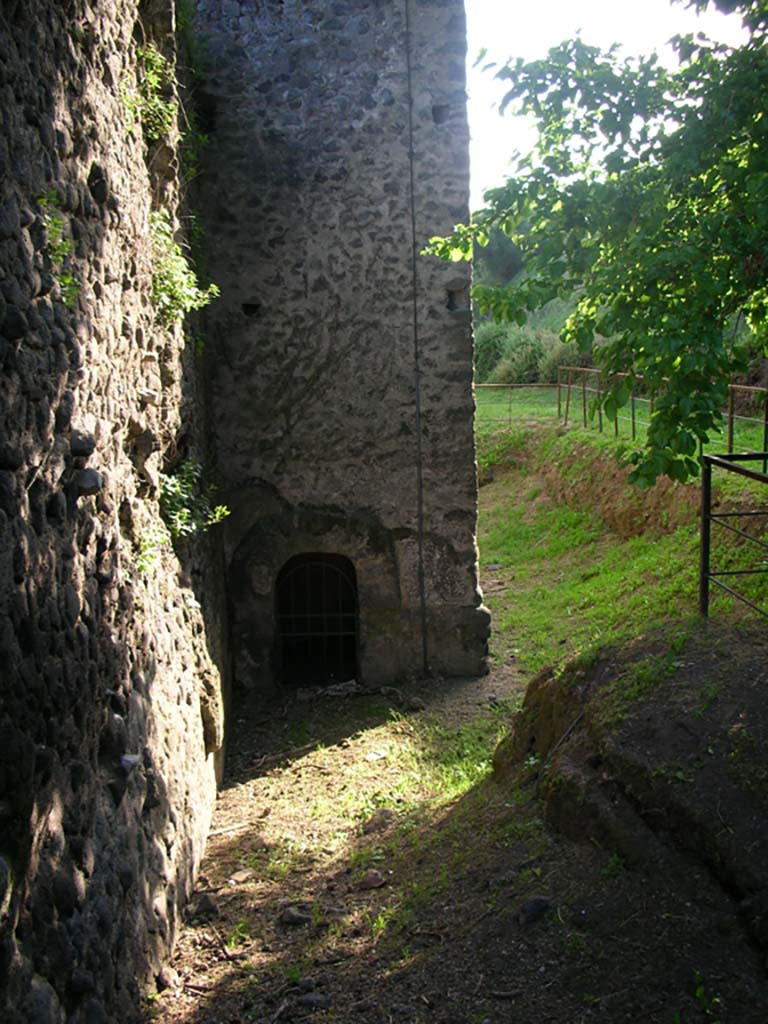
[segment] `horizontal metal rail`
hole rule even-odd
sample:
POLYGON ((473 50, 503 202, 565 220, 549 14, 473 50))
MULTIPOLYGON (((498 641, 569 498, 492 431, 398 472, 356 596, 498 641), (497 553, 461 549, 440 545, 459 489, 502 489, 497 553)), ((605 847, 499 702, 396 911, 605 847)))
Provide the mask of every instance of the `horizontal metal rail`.
MULTIPOLYGON (((580 405, 582 427, 588 428, 591 422, 602 434, 604 430, 602 407, 602 398, 615 382, 630 379, 629 373, 605 373, 599 369, 588 367, 563 366, 558 369, 558 416, 567 424, 572 414, 572 407, 576 404, 580 405)), ((764 387, 731 383, 728 387, 728 401, 723 413, 726 431, 728 453, 733 453, 736 443, 736 427, 745 430, 762 428, 760 441, 756 439, 747 446, 753 448, 759 445, 763 453, 768 453, 768 389, 764 387), (736 395, 751 396, 761 410, 761 416, 750 416, 736 412, 736 395)), ((613 421, 613 432, 617 438, 620 432, 619 422, 629 422, 632 441, 636 439, 638 426, 648 426, 649 421, 637 416, 638 405, 648 404, 649 417, 653 416, 653 397, 636 394, 633 390, 627 401, 627 413, 623 414, 619 410, 613 421)), ((764 473, 768 471, 768 454, 761 457, 764 473)), ((641 382, 643 377, 637 376, 633 380, 641 382)))

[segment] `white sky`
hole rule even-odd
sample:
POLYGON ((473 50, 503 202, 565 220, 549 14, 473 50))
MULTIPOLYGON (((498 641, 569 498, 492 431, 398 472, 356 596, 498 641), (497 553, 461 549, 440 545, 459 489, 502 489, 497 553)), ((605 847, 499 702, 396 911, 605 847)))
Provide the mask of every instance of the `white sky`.
POLYGON ((699 16, 679 3, 672 4, 666 0, 504 0, 465 0, 468 24, 468 83, 471 142, 471 208, 481 207, 483 191, 504 181, 511 153, 516 149, 523 151, 531 147, 534 136, 524 119, 500 114, 494 107, 505 93, 504 83, 494 81, 492 71, 484 72, 472 66, 481 48, 486 47, 489 53, 482 63, 494 60, 501 64, 509 58, 523 57, 528 60, 545 56, 548 49, 581 30, 582 39, 588 44, 606 47, 615 42, 621 43, 624 54, 647 54, 655 50, 671 64, 675 61, 674 52, 664 44, 674 35, 700 31, 726 42, 737 42, 741 32, 739 15, 724 16, 713 10, 699 16))

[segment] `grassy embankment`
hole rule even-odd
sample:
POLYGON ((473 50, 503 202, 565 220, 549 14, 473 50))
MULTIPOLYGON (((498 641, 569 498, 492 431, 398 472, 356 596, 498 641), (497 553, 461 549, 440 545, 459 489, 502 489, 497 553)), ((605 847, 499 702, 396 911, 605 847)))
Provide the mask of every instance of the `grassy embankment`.
MULTIPOLYGON (((482 571, 495 626, 494 654, 498 661, 514 655, 527 672, 617 639, 628 638, 696 613, 698 586, 698 483, 665 487, 663 494, 643 493, 625 484, 614 459, 616 444, 612 437, 578 429, 558 433, 553 423, 529 417, 513 425, 478 431, 478 460, 484 474, 496 476, 482 491, 479 541, 482 571), (627 525, 616 532, 616 523, 627 525), (584 480, 591 481, 585 494, 584 480)), ((718 479, 721 501, 735 507, 765 502, 758 488, 738 478, 718 479)), ((717 535, 712 555, 719 567, 761 564, 759 550, 724 543, 717 535)), ((739 579, 737 586, 755 600, 766 599, 765 576, 739 579)), ((733 614, 733 599, 718 593, 713 602, 713 614, 733 614)))

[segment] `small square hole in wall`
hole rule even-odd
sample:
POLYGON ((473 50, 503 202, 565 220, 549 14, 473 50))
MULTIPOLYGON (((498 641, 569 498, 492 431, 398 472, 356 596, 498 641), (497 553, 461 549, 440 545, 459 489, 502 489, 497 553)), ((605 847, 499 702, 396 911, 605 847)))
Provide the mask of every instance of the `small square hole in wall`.
POLYGON ((464 309, 468 309, 470 304, 469 299, 469 290, 467 286, 459 289, 446 289, 447 298, 446 307, 449 311, 464 309))
POLYGON ((451 107, 447 104, 437 104, 432 106, 432 115, 435 125, 443 125, 449 120, 451 113, 451 107))

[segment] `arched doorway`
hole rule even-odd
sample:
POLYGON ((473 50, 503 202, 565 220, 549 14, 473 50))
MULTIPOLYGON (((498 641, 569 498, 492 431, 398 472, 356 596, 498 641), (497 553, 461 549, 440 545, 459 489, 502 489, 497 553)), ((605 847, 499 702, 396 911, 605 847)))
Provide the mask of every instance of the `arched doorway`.
POLYGON ((357 675, 358 652, 358 608, 356 574, 351 561, 342 555, 317 554, 297 555, 284 564, 277 577, 275 593, 276 627, 276 655, 278 675, 282 682, 294 686, 323 685, 353 678, 357 675))

